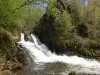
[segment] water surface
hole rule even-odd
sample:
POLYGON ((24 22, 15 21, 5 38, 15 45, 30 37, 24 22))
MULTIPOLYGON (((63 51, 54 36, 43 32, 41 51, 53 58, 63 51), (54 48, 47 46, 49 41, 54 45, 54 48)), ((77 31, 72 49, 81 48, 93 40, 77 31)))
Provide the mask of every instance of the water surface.
POLYGON ((25 70, 25 75, 68 75, 69 72, 74 71, 78 73, 84 73, 86 75, 86 73, 95 74, 96 74, 100 75, 100 62, 97 61, 93 59, 86 59, 81 57, 75 56, 59 55, 56 54, 51 52, 46 45, 42 44, 36 36, 32 34, 33 35, 31 35, 34 41, 35 42, 25 41, 24 38, 24 34, 21 34, 21 40, 22 41, 18 42, 21 46, 22 45, 23 48, 27 48, 26 49, 30 54, 33 61, 34 59, 34 63, 28 65, 25 70))

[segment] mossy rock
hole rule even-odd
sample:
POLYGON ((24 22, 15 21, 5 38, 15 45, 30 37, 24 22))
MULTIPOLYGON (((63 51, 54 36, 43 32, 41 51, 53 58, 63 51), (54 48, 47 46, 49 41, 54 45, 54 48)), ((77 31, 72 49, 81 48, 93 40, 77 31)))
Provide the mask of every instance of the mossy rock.
POLYGON ((4 54, 8 54, 6 55, 11 58, 12 57, 13 57, 17 49, 16 48, 15 41, 14 43, 13 37, 10 32, 9 32, 2 28, 0 28, 0 53, 4 55, 4 54))

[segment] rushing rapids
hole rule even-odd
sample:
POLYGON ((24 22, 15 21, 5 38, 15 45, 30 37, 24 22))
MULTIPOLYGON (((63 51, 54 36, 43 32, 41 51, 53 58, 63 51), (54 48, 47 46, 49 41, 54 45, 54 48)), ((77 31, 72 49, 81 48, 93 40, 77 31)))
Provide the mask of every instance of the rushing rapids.
POLYGON ((31 34, 31 36, 34 41, 35 42, 25 41, 24 39, 24 35, 25 34, 21 33, 21 40, 18 42, 21 46, 22 44, 22 47, 27 49, 32 55, 31 57, 34 57, 33 61, 34 59, 35 63, 39 64, 40 63, 46 64, 47 63, 57 63, 55 62, 63 63, 69 65, 69 66, 72 71, 80 72, 83 73, 81 72, 86 73, 91 73, 100 74, 100 71, 99 73, 100 69, 100 62, 97 61, 92 59, 93 60, 89 59, 86 59, 81 57, 75 56, 60 55, 58 55, 54 53, 53 53, 46 47, 47 46, 43 44, 39 41, 38 37, 37 37, 33 34, 31 34))

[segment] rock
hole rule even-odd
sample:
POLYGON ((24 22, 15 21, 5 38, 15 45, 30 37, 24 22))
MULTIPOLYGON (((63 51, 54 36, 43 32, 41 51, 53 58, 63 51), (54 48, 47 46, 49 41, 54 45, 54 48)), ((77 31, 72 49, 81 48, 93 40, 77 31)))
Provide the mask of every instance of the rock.
POLYGON ((31 36, 30 34, 25 34, 25 41, 29 41, 34 42, 34 41, 31 36))
POLYGON ((12 72, 8 70, 4 70, 0 72, 0 75, 13 75, 10 73, 12 72))
POLYGON ((97 75, 95 74, 87 74, 90 75, 97 75))
POLYGON ((23 69, 23 65, 19 63, 14 63, 12 66, 12 71, 22 70, 23 69))
POLYGON ((76 72, 71 72, 67 75, 77 75, 76 72))

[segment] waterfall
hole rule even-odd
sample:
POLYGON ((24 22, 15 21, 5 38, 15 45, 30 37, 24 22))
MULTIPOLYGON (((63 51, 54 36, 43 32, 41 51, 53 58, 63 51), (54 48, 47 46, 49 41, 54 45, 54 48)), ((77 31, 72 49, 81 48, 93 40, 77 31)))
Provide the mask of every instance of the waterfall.
POLYGON ((21 33, 21 40, 19 41, 24 42, 25 41, 24 38, 24 33, 21 33))
POLYGON ((51 52, 48 48, 47 46, 40 42, 41 41, 37 38, 39 37, 37 37, 33 34, 31 34, 31 36, 34 41, 35 42, 25 41, 24 39, 24 35, 22 32, 21 37, 21 41, 19 42, 18 43, 22 45, 22 47, 27 49, 33 56, 34 57, 34 61, 37 63, 52 63, 59 62, 67 64, 74 66, 72 67, 78 66, 78 68, 81 67, 80 69, 75 68, 77 69, 77 71, 83 72, 87 72, 100 74, 99 70, 100 72, 100 63, 94 59, 95 60, 91 59, 93 60, 89 59, 86 59, 81 57, 75 56, 60 55, 58 55, 56 54, 51 52))

